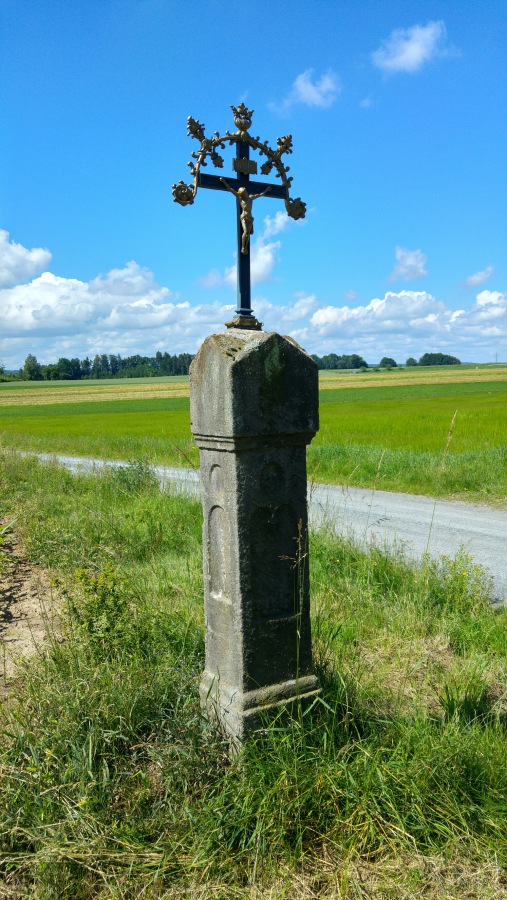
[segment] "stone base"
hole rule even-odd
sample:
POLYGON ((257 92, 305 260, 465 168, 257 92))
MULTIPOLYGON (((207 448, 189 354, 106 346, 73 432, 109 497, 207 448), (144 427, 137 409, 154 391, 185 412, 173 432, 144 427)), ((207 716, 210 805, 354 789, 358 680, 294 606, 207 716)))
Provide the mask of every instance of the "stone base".
POLYGON ((236 328, 234 329, 249 330, 262 331, 263 324, 257 320, 255 316, 242 316, 238 315, 231 320, 225 323, 226 327, 229 329, 236 328))
POLYGON ((295 704, 299 704, 306 708, 321 694, 319 679, 313 674, 296 679, 245 692, 219 682, 218 678, 209 672, 204 672, 200 687, 201 704, 209 719, 217 724, 222 733, 239 745, 248 734, 265 729, 269 721, 285 712, 290 715, 294 710, 295 704))

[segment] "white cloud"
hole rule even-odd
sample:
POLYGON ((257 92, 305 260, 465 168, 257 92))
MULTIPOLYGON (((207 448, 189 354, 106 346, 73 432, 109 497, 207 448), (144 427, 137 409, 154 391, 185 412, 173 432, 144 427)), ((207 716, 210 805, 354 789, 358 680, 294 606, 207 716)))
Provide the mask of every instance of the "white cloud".
POLYGON ((357 292, 353 290, 346 290, 343 295, 343 299, 349 302, 352 302, 356 300, 358 296, 357 292))
POLYGON ((42 248, 34 248, 29 250, 16 242, 9 240, 9 231, 0 229, 0 288, 13 284, 19 284, 28 280, 35 274, 44 270, 50 263, 52 256, 50 252, 42 248))
POLYGON ((153 273, 146 268, 142 268, 135 261, 129 261, 122 270, 117 268, 111 270, 105 275, 100 275, 91 281, 89 286, 92 293, 102 294, 138 297, 145 296, 157 288, 153 273))
POLYGON ((0 317, 2 324, 0 343, 0 356, 7 367, 18 367, 29 352, 36 353, 42 362, 54 361, 63 355, 82 357, 100 352, 128 353, 149 352, 161 347, 177 353, 196 347, 210 330, 218 330, 231 312, 226 306, 212 303, 192 308, 188 302, 182 302, 166 287, 157 285, 152 272, 132 261, 122 268, 116 268, 87 282, 61 277, 47 272, 27 283, 0 290, 0 317))
POLYGON ((267 215, 264 219, 263 238, 266 239, 286 230, 289 225, 294 221, 287 214, 284 210, 278 210, 274 216, 267 215))
POLYGON ((102 330, 127 328, 134 324, 139 330, 168 323, 177 307, 170 299, 170 292, 167 288, 156 286, 152 272, 139 266, 134 262, 130 262, 122 269, 113 269, 105 276, 99 276, 88 283, 75 279, 61 278, 47 271, 26 285, 20 285, 0 291, 0 306, 4 334, 47 335, 63 333, 69 329, 93 329, 102 330))
POLYGON ((0 316, 2 323, 0 342, 0 358, 9 369, 19 367, 29 352, 34 353, 41 362, 55 361, 61 356, 92 356, 96 353, 154 353, 158 348, 173 352, 194 351, 208 333, 223 329, 223 323, 231 316, 231 306, 217 303, 194 306, 187 302, 179 302, 169 289, 156 284, 153 273, 132 261, 122 269, 114 269, 88 283, 75 279, 62 278, 47 272, 26 285, 0 290, 0 316))
POLYGON ((445 309, 444 304, 437 301, 429 294, 425 292, 402 291, 398 293, 387 292, 383 299, 377 298, 372 299, 368 305, 351 308, 347 306, 340 307, 330 306, 322 307, 313 314, 311 324, 322 332, 338 327, 343 327, 347 329, 360 325, 366 332, 387 330, 392 331, 404 330, 411 323, 422 323, 426 321, 431 321, 431 316, 436 314, 436 309, 441 314, 445 309))
POLYGON ((396 265, 390 276, 390 281, 395 281, 399 280, 408 281, 415 280, 426 275, 426 267, 427 257, 420 249, 410 250, 400 247, 396 247, 395 251, 396 265))
POLYGON ((464 286, 468 288, 475 288, 482 284, 492 276, 494 269, 493 265, 489 265, 483 270, 475 273, 467 277, 464 281, 464 286))
MULTIPOLYGON (((174 353, 195 351, 206 335, 223 329, 223 323, 230 319, 235 303, 216 302, 194 305, 180 299, 166 287, 158 285, 152 272, 132 261, 86 282, 45 272, 28 283, 0 289, 0 359, 9 368, 18 368, 29 353, 34 353, 41 362, 55 361, 61 356, 81 358, 99 353, 152 354, 159 349, 174 353)), ((404 289, 398 292, 390 291, 361 306, 322 304, 314 293, 298 292, 285 305, 275 305, 262 296, 253 297, 254 312, 265 324, 266 329, 290 334, 309 351, 320 354, 358 352, 371 363, 386 355, 393 356, 398 362, 431 351, 449 352, 465 360, 492 361, 497 353, 507 359, 507 292, 483 289, 467 309, 453 310, 429 292, 404 289)), ((274 241, 266 241, 258 259, 259 270, 270 268, 274 241)))
POLYGON ((402 362, 409 356, 419 357, 424 352, 436 351, 449 352, 465 360, 490 361, 507 345, 507 294, 496 291, 482 291, 470 309, 452 310, 428 292, 404 290, 399 292, 386 292, 383 298, 374 298, 367 305, 355 307, 327 305, 317 308, 310 317, 309 322, 291 334, 311 352, 358 352, 372 363, 387 353, 402 362))
POLYGON ((332 105, 338 93, 339 87, 337 76, 330 70, 320 77, 319 81, 312 81, 313 71, 311 68, 296 77, 292 90, 293 94, 293 102, 299 102, 312 107, 326 108, 332 105))
MULTIPOLYGON (((252 240, 251 247, 251 280, 252 286, 270 281, 272 276, 281 242, 270 240, 275 236, 295 225, 300 226, 304 224, 303 220, 296 221, 292 219, 282 210, 278 210, 274 216, 266 215, 263 221, 263 229, 258 238, 252 240)), ((201 287, 212 289, 224 284, 236 290, 237 276, 237 266, 235 262, 232 266, 226 268, 223 275, 215 268, 206 275, 196 280, 201 287)))
POLYGON ((318 79, 314 78, 314 70, 309 68, 297 76, 288 95, 279 103, 272 103, 268 105, 273 111, 285 113, 295 105, 301 104, 316 108, 328 108, 334 103, 341 89, 340 83, 337 75, 330 69, 318 79))
MULTIPOLYGON (((252 248, 251 269, 251 282, 253 286, 271 280, 272 274, 276 260, 278 251, 281 245, 280 241, 265 241, 261 236, 254 244, 252 248)), ((234 285, 236 285, 236 276, 234 276, 234 285)))
POLYGON ((308 317, 315 309, 318 305, 317 297, 313 294, 305 294, 299 291, 295 296, 295 302, 288 305, 282 308, 282 317, 284 322, 290 323, 296 321, 300 321, 308 317))
POLYGON ((211 289, 216 287, 224 283, 224 278, 221 274, 217 269, 212 269, 208 274, 196 280, 196 283, 202 287, 211 289))
POLYGON ((416 25, 406 29, 396 29, 391 34, 371 56, 372 64, 388 74, 399 72, 415 73, 437 56, 445 55, 444 45, 446 36, 445 26, 443 20, 429 21, 425 26, 416 25))
POLYGON ((503 293, 496 291, 483 290, 477 297, 477 307, 488 307, 495 306, 501 308, 507 308, 507 293, 503 293))
POLYGON ((367 96, 360 101, 359 106, 362 108, 366 109, 370 108, 373 104, 373 100, 372 100, 371 96, 367 96))
POLYGON ((256 317, 264 322, 264 330, 293 334, 294 324, 303 322, 318 306, 318 299, 315 294, 307 294, 303 292, 297 292, 291 301, 284 305, 274 305, 261 296, 253 297, 252 304, 256 317))
MULTIPOLYGON (((278 241, 270 241, 266 242, 262 236, 252 243, 251 250, 251 286, 270 281, 271 279, 277 256, 277 252, 282 244, 278 241)), ((236 290, 237 282, 237 264, 235 263, 231 266, 226 268, 221 282, 236 290)), ((205 276, 201 283, 204 286, 210 286, 208 282, 209 276, 205 276)))

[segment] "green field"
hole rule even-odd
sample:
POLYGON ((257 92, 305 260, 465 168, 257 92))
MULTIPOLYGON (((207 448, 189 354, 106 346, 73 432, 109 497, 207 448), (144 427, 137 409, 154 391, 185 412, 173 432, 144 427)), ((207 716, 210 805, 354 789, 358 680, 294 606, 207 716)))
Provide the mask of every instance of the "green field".
MULTIPOLYGON (((320 411, 321 427, 308 452, 309 476, 314 480, 443 496, 466 497, 487 502, 507 503, 507 366, 446 368, 352 375, 348 373, 321 372, 320 411)), ((0 440, 4 447, 116 459, 145 458, 154 462, 175 465, 198 465, 198 454, 189 431, 188 378, 176 378, 66 383, 25 383, 0 385, 0 440)))

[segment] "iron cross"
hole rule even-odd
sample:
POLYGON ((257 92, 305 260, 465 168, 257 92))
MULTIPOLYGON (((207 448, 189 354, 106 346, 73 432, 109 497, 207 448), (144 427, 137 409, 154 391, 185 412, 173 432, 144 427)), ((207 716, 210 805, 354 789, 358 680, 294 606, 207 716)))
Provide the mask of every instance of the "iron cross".
POLYGON ((172 187, 174 200, 184 206, 192 204, 199 187, 231 192, 236 198, 237 224, 237 306, 235 317, 227 326, 259 329, 262 327, 253 314, 251 303, 250 238, 254 231, 252 206, 255 199, 263 196, 284 200, 287 214, 295 219, 304 218, 307 206, 300 198, 292 199, 289 194, 292 178, 288 176, 289 168, 282 163, 281 155, 292 153, 292 136, 288 135, 277 139, 277 149, 273 150, 267 143, 249 134, 253 112, 242 103, 237 107, 231 106, 238 131, 232 134, 228 131, 221 137, 217 131, 210 140, 204 136, 204 125, 190 117, 188 119, 188 134, 201 142, 200 150, 191 154, 194 161, 189 163, 194 184, 188 185, 182 181, 172 187), (208 157, 216 168, 222 168, 224 160, 217 151, 218 147, 224 150, 226 142, 236 145, 236 156, 233 160, 233 168, 238 177, 222 177, 201 172, 201 167, 206 167, 208 157), (261 173, 267 175, 275 168, 277 177, 281 179, 281 184, 250 181, 250 175, 257 175, 257 162, 249 158, 250 146, 266 157, 266 161, 261 167, 261 173))

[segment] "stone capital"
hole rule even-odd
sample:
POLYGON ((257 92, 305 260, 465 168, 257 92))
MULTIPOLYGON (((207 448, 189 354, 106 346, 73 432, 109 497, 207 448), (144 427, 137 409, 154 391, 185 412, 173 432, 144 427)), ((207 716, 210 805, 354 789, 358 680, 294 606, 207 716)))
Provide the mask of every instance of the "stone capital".
POLYGON ((315 434, 318 429, 318 367, 309 355, 292 339, 278 334, 237 329, 231 329, 225 332, 212 335, 205 340, 191 365, 191 428, 194 435, 210 435, 239 438, 255 435, 315 434))

